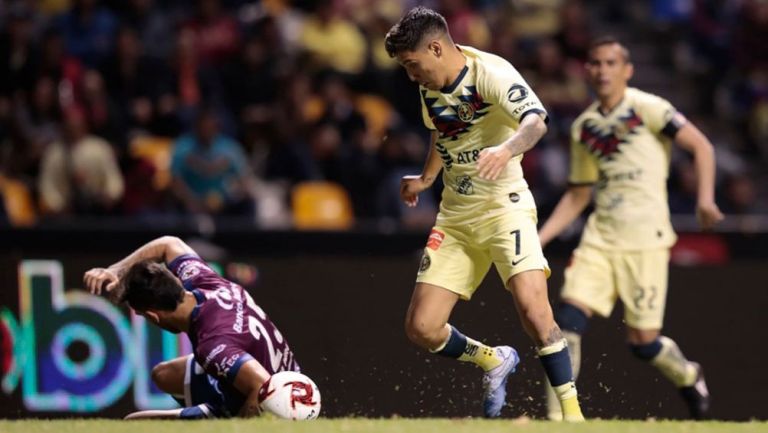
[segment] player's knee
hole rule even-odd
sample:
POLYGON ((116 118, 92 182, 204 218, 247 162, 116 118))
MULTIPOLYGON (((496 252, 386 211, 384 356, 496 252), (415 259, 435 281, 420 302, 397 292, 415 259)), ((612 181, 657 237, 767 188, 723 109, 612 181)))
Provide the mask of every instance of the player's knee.
POLYGON ((171 365, 166 362, 161 362, 153 367, 151 374, 151 379, 160 390, 167 392, 168 387, 168 383, 172 374, 171 371, 171 365))
POLYGON ((556 321, 562 331, 569 331, 581 335, 585 334, 588 322, 588 317, 586 313, 579 308, 567 302, 561 302, 556 308, 554 312, 556 321))
POLYGON ((405 325, 405 332, 410 341, 420 346, 428 345, 438 339, 440 331, 443 328, 440 326, 436 326, 418 318, 418 317, 409 316, 406 320, 405 325))
POLYGON ((415 343, 419 336, 419 333, 415 324, 415 320, 412 316, 408 315, 405 320, 404 327, 405 333, 409 340, 415 343))
POLYGON ((429 337, 429 329, 423 322, 421 323, 414 319, 406 320, 405 327, 405 331, 408 338, 413 342, 417 344, 425 340, 429 337))
POLYGON ((642 344, 634 344, 630 343, 629 348, 632 354, 639 359, 645 361, 649 361, 655 358, 661 351, 663 347, 661 341, 657 338, 651 342, 642 344))
POLYGON ((658 339, 660 335, 660 330, 642 330, 631 327, 628 326, 626 335, 627 341, 630 345, 646 345, 652 343, 658 339))

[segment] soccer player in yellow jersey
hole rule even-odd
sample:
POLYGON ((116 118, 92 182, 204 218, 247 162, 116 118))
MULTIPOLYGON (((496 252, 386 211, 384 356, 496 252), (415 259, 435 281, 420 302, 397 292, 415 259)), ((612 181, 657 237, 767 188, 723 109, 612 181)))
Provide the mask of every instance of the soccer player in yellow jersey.
POLYGON ((536 343, 539 357, 560 401, 567 420, 583 421, 565 341, 556 323, 548 300, 546 280, 549 271, 536 231, 536 206, 523 176, 520 163, 523 153, 534 146, 546 131, 546 112, 536 96, 513 66, 500 57, 465 46, 458 46, 452 41, 444 17, 429 9, 418 7, 408 12, 387 34, 385 43, 388 53, 404 67, 410 78, 420 84, 424 123, 432 130, 431 147, 421 175, 403 177, 401 184, 401 197, 408 206, 416 206, 419 193, 429 188, 442 169, 445 187, 436 224, 428 238, 405 323, 406 333, 414 343, 437 354, 476 364, 484 370, 484 414, 488 417, 498 417, 505 402, 507 377, 520 361, 516 351, 510 346, 490 347, 464 335, 447 322, 458 299, 468 300, 494 263, 505 285, 512 294, 525 330, 536 343))
MULTIPOLYGON (((561 303, 556 310, 556 319, 567 339, 576 376, 579 369, 581 341, 589 317, 595 314, 608 317, 617 298, 623 302, 626 327, 626 337, 632 354, 655 367, 679 389, 694 418, 701 418, 709 407, 709 396, 700 365, 687 360, 673 340, 661 334, 666 295, 669 249, 677 239, 670 223, 666 186, 673 140, 694 156, 698 180, 697 218, 702 228, 708 229, 723 218, 714 200, 715 165, 713 147, 704 135, 665 99, 627 86, 633 72, 628 50, 615 39, 605 38, 594 41, 590 49, 586 69, 597 100, 574 121, 571 130, 571 147, 570 186, 539 233, 542 245, 546 245, 576 219, 590 202, 595 189, 595 207, 587 222, 580 242, 566 271, 561 303)), ((560 418, 560 409, 550 394, 548 416, 554 420, 560 418)))

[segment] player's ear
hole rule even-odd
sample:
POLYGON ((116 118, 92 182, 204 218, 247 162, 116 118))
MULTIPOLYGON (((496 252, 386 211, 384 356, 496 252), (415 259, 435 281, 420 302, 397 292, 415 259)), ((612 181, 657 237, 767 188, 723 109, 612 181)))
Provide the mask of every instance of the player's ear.
POLYGON ((442 45, 439 40, 432 40, 428 45, 427 47, 428 51, 436 57, 441 57, 442 53, 442 45))
POLYGON ((626 64, 625 71, 625 77, 626 81, 630 81, 633 76, 634 72, 634 68, 633 63, 629 62, 626 64))
POLYGON ((146 310, 142 315, 154 324, 158 325, 160 321, 159 316, 157 312, 150 310, 146 310))

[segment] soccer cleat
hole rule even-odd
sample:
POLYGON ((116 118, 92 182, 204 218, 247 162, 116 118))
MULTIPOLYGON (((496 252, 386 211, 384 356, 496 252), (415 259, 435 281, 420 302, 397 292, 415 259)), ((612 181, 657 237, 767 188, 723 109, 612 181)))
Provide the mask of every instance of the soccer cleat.
POLYGON ((703 419, 710 406, 710 395, 706 384, 701 365, 697 363, 693 363, 697 371, 697 376, 693 385, 680 388, 680 394, 688 406, 691 418, 696 419, 703 419))
POLYGON ((501 346, 493 348, 502 361, 500 365, 485 373, 483 377, 484 395, 483 408, 485 417, 492 418, 499 416, 506 399, 506 386, 509 375, 515 371, 520 359, 515 349, 509 346, 501 346))

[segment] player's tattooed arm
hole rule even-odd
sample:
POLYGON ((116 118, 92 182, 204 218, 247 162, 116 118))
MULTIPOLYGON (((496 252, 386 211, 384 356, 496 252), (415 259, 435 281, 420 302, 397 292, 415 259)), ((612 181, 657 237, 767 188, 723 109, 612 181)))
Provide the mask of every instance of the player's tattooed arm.
POLYGON ((94 268, 86 272, 84 276, 84 283, 86 288, 93 294, 101 294, 102 290, 109 292, 115 288, 124 274, 133 264, 146 260, 162 260, 168 263, 179 256, 187 254, 195 254, 194 250, 180 239, 172 236, 163 236, 147 243, 120 261, 106 268, 94 268))
POLYGON ((547 131, 546 123, 541 115, 536 114, 526 116, 522 119, 519 128, 516 132, 504 145, 514 156, 521 154, 531 149, 544 135, 547 131))
POLYGON ((442 169, 442 160, 439 154, 436 150, 436 147, 439 136, 437 132, 433 131, 430 137, 430 146, 425 164, 421 174, 422 181, 426 184, 430 186, 433 184, 442 169))
POLYGON ((406 175, 401 179, 400 192, 401 199, 408 207, 415 207, 418 202, 418 194, 432 186, 442 168, 442 160, 435 148, 438 137, 438 133, 433 131, 431 137, 431 143, 426 161, 423 169, 421 175, 406 175))
POLYGON ((537 114, 525 116, 521 122, 518 129, 512 137, 502 144, 486 148, 481 151, 478 161, 478 168, 480 179, 495 180, 502 172, 511 158, 525 152, 533 147, 547 131, 547 127, 543 118, 537 114))

